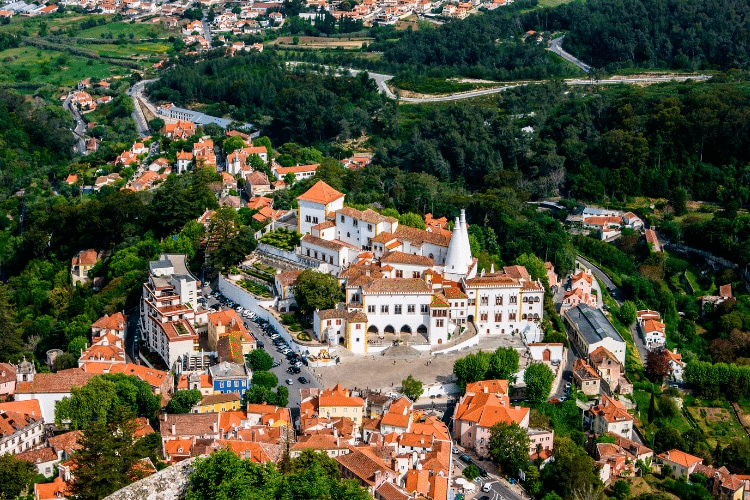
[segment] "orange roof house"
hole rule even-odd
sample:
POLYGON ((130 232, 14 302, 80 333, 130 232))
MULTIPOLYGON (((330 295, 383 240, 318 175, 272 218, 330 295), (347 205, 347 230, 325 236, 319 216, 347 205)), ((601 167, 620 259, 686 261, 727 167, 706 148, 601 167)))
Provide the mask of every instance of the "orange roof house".
POLYGON ((508 396, 482 392, 477 393, 468 393, 463 396, 456 407, 453 417, 454 433, 454 439, 463 446, 475 450, 479 456, 487 456, 491 426, 500 423, 514 423, 524 428, 528 428, 529 423, 530 409, 517 406, 511 406, 508 396))
POLYGON ((667 472, 665 467, 669 467, 673 476, 677 478, 683 475, 688 476, 694 472, 697 465, 702 464, 703 459, 689 454, 680 450, 673 449, 657 455, 657 459, 662 463, 662 471, 667 472))

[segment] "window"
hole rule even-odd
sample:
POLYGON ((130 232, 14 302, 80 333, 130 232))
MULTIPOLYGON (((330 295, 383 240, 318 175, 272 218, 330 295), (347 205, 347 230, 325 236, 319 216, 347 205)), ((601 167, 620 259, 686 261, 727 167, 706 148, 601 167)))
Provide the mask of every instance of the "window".
POLYGON ((403 271, 401 270, 396 270, 396 277, 399 278, 403 278, 403 271))
POLYGON ((516 296, 510 296, 509 299, 509 303, 512 304, 517 304, 518 300, 518 297, 516 296))
POLYGON ((331 326, 332 325, 332 321, 331 320, 327 320, 327 326, 331 326))
POLYGON ((353 219, 353 224, 355 227, 358 226, 358 221, 357 219, 353 219))
POLYGON ((312 218, 313 222, 313 223, 317 224, 319 221, 318 222, 318 217, 314 217, 312 218))
POLYGON ((373 315, 376 311, 376 309, 374 305, 368 305, 367 308, 367 312, 369 313, 373 313, 373 315))
POLYGON ((502 313, 496 313, 495 316, 495 322, 497 323, 502 322, 502 313))
POLYGON ((485 306, 487 306, 489 303, 489 297, 487 296, 482 296, 484 297, 480 297, 480 305, 485 306))
POLYGON ((222 382, 220 382, 219 385, 220 388, 223 388, 224 387, 224 383, 222 382))
POLYGON ((341 325, 341 319, 337 319, 336 322, 337 327, 339 325, 341 325))
POLYGON ((442 319, 437 319, 436 322, 436 327, 440 328, 444 326, 444 320, 442 319))
POLYGON ((387 305, 381 305, 381 314, 388 314, 389 312, 389 306, 387 305))
POLYGON ((426 304, 421 304, 421 308, 420 309, 421 313, 425 314, 428 313, 428 305, 426 304))
POLYGON ((402 305, 398 304, 396 305, 394 305, 394 313, 399 315, 402 314, 402 305))
POLYGON ((372 224, 368 224, 368 230, 371 231, 372 231, 373 227, 372 224))
POLYGON ((415 278, 420 278, 420 272, 418 271, 413 271, 412 273, 412 277, 415 278))
POLYGON ((407 313, 412 314, 415 312, 415 306, 414 304, 410 304, 408 305, 407 306, 407 313))
POLYGON ((486 322, 488 318, 488 314, 486 313, 481 313, 480 316, 480 321, 485 322, 486 322))
MULTIPOLYGON (((357 325, 356 323, 356 328, 357 330, 361 330, 362 328, 362 324, 358 323, 357 325)), ((359 341, 359 339, 356 340, 359 341)))
POLYGON ((342 214, 340 218, 340 219, 342 223, 345 222, 345 218, 342 214))
POLYGON ((469 299, 468 302, 468 306, 475 306, 476 304, 476 300, 474 299, 469 299))
POLYGON ((503 305, 503 297, 501 296, 496 296, 495 299, 495 305, 503 305))

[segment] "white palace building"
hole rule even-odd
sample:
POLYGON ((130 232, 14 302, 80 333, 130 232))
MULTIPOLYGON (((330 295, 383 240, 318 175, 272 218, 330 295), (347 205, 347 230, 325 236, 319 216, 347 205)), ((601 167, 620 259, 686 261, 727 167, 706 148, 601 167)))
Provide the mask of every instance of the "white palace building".
POLYGON ((344 195, 321 181, 299 197, 299 230, 303 235, 298 252, 301 261, 336 275, 345 290, 345 302, 336 309, 315 311, 314 331, 318 341, 343 345, 353 352, 361 354, 368 352, 368 346, 394 334, 409 335, 410 343, 437 346, 445 343, 470 322, 480 335, 521 335, 527 343, 542 341, 540 324, 543 312, 544 288, 540 281, 533 280, 523 266, 505 266, 501 272, 477 270, 477 259, 472 257, 464 211, 456 218, 451 232, 445 219, 434 220, 430 214, 426 230, 399 225, 397 218, 383 216, 370 209, 363 211, 344 206, 344 195))

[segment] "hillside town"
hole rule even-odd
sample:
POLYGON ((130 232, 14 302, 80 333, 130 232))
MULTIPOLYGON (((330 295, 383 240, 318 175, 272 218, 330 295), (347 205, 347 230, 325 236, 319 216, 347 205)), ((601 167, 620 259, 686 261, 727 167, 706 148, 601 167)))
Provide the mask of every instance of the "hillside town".
MULTIPOLYGON (((81 431, 69 430, 56 407, 99 374, 124 374, 146 383, 161 402, 157 420, 138 419, 136 438, 155 432, 161 436, 160 459, 168 466, 228 447, 241 457, 258 463, 279 462, 287 452, 293 458, 308 450, 325 453, 337 462, 341 476, 355 480, 377 498, 416 498, 446 500, 478 491, 476 483, 462 479, 462 468, 479 463, 482 492, 501 484, 516 498, 524 498, 523 492, 487 466, 493 431, 498 425, 517 426, 527 434, 527 458, 543 465, 553 459, 555 434, 551 428, 533 427, 525 394, 524 373, 537 364, 546 365, 554 378, 541 397, 559 405, 580 390, 585 399, 575 401, 590 439, 612 436, 590 448, 603 484, 640 474, 639 463, 670 469, 676 477, 697 469, 721 478, 721 488, 732 486, 732 495, 745 491, 746 480, 675 448, 656 456, 636 430, 631 412, 633 385, 625 371, 627 344, 608 317, 601 284, 582 262, 574 273, 560 277, 547 261, 544 276, 534 279, 524 265, 480 269, 471 249, 464 210, 452 221, 426 214, 423 229, 402 225, 397 218, 347 206, 346 196, 320 179, 296 198, 298 209, 275 212, 267 195, 287 182, 314 176, 317 164, 286 168, 269 161, 267 148, 246 145, 228 155, 224 170, 217 165, 213 142, 206 137, 178 156, 177 174, 198 166, 220 170, 226 179, 218 196, 225 207, 257 209, 260 244, 237 268, 219 276, 215 283, 203 283, 189 270, 185 255, 165 254, 150 262, 136 317, 117 312, 95 321, 75 367, 46 374, 27 361, 2 365, 4 423, 1 450, 33 463, 45 477, 58 471, 53 483, 35 485, 35 499, 68 496, 76 468, 71 466, 81 431), (454 374, 412 371, 426 390, 408 398, 391 377, 391 384, 375 385, 389 376, 373 377, 369 386, 324 385, 327 371, 340 364, 356 380, 383 361, 426 363, 499 344, 520 353, 520 371, 507 379, 486 379, 458 386, 454 374), (249 358, 253 351, 266 349, 265 340, 276 346, 292 375, 305 371, 290 406, 247 401, 255 379, 249 358), (284 316, 299 310, 295 288, 304 271, 332 275, 344 294, 334 308, 313 310, 309 334, 299 334, 285 325, 284 316), (570 343, 543 342, 545 292, 554 297, 570 343), (200 398, 183 414, 166 411, 176 392, 199 390, 200 398), (274 245, 274 234, 299 233, 299 245, 289 251, 274 245), (250 166, 252 158, 272 164, 275 184, 250 166), (138 333, 140 353, 125 344, 129 320, 138 333), (227 195, 244 176, 245 198, 227 195)), ((665 354, 669 364, 669 379, 680 384, 685 365, 679 354, 665 349, 665 326, 658 311, 640 310, 634 327, 647 350, 665 354)), ((117 158, 145 172, 125 189, 149 189, 142 176, 168 174, 172 165, 142 162, 148 148, 138 142, 117 158)), ((71 261, 70 276, 84 283, 102 255, 91 249, 82 251, 71 261)), ((643 229, 635 215, 601 214, 596 213, 582 222, 601 231, 617 218, 624 227, 643 229)), ((163 132, 172 134, 192 124, 180 121, 163 132)), ((147 458, 141 466, 150 475, 158 470, 147 458)), ((197 222, 208 225, 215 213, 208 210, 197 222)), ((48 351, 48 368, 62 351, 48 351)))

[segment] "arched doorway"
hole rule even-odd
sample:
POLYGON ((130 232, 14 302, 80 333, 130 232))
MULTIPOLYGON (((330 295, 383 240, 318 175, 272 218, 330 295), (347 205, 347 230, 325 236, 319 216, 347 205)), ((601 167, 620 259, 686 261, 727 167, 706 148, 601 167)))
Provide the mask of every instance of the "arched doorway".
POLYGON ((393 326, 392 325, 388 325, 384 328, 384 332, 390 334, 395 334, 395 330, 393 326))
POLYGON ((547 347, 543 352, 543 361, 550 361, 551 357, 551 352, 547 347))
POLYGON ((411 328, 407 325, 403 325, 401 328, 400 333, 403 334, 407 334, 411 335, 412 333, 412 332, 411 328))
POLYGON ((417 333, 424 335, 428 334, 428 330, 426 326, 424 325, 420 325, 417 330, 417 333))
POLYGON ((367 332, 372 334, 376 334, 380 331, 378 329, 375 325, 371 325, 368 329, 367 332))

